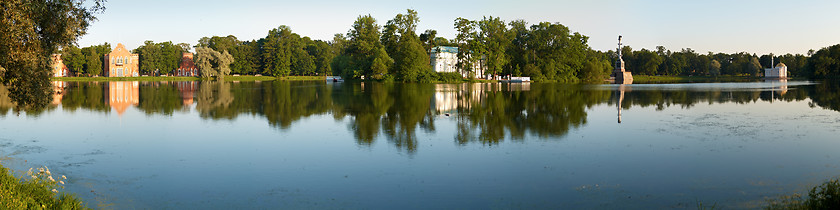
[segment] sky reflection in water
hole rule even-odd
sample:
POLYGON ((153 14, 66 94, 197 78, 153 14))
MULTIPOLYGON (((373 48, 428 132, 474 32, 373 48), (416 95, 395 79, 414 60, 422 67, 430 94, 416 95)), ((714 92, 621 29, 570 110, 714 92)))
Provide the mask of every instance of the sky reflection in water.
POLYGON ((632 85, 488 84, 408 84, 293 82, 169 82, 56 83, 63 90, 54 99, 54 106, 40 113, 24 113, 17 117, 3 97, 0 103, 0 154, 10 158, 2 164, 20 171, 43 164, 71 179, 65 190, 79 194, 91 207, 134 208, 481 208, 652 208, 695 207, 698 200, 724 207, 757 207, 768 196, 801 191, 839 173, 836 134, 840 126, 838 87, 837 83, 784 82, 632 85))

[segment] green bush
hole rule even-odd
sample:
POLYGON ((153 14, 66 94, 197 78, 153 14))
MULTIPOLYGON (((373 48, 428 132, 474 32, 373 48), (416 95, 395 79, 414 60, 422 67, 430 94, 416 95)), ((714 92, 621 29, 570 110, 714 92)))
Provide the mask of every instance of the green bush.
POLYGON ((444 83, 448 83, 463 82, 464 80, 460 73, 454 72, 439 72, 438 75, 439 81, 443 82, 444 83))
POLYGON ((840 180, 835 178, 813 188, 809 191, 808 196, 804 198, 798 194, 783 196, 777 199, 769 200, 769 205, 766 209, 840 209, 840 180))
POLYGON ((26 178, 22 179, 15 177, 7 168, 0 166, 0 209, 87 209, 80 200, 73 195, 58 191, 58 189, 63 189, 62 185, 66 179, 63 175, 57 179, 53 178, 51 173, 47 167, 39 168, 37 173, 30 169, 26 178))

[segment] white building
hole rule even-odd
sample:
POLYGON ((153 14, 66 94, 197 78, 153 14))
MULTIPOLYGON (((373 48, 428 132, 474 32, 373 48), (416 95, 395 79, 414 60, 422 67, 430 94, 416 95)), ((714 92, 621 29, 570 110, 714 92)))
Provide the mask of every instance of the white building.
MULTIPOLYGON (((470 73, 457 68, 458 59, 457 57, 458 51, 458 47, 442 46, 437 46, 432 49, 430 54, 431 64, 435 72, 456 72, 460 73, 464 77, 468 77, 470 73)), ((483 60, 479 60, 479 62, 476 62, 473 66, 474 75, 479 76, 484 75, 485 69, 486 71, 486 66, 482 65, 483 60)))
POLYGON ((787 78, 787 68, 785 64, 781 63, 780 63, 775 66, 776 67, 770 68, 768 68, 764 69, 764 74, 765 78, 778 78, 782 79, 787 78))

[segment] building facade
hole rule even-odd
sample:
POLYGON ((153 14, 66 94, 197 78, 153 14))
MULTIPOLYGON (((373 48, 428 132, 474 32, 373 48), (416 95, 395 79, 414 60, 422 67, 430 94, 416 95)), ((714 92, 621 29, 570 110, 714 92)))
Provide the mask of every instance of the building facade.
POLYGON ((63 61, 61 57, 62 54, 52 54, 51 59, 52 69, 53 73, 53 77, 65 77, 70 75, 69 70, 69 69, 64 63, 63 65, 63 61))
MULTIPOLYGON (((435 72, 456 72, 460 73, 464 77, 468 77, 470 73, 461 69, 457 68, 458 59, 457 57, 458 51, 458 47, 442 46, 433 47, 430 54, 431 63, 432 67, 435 72)), ((486 66, 480 64, 485 60, 481 59, 473 65, 474 75, 479 77, 483 75, 486 69, 486 66)))
POLYGON ((105 64, 104 65, 103 73, 105 77, 135 77, 139 76, 139 58, 138 54, 133 54, 127 50, 123 44, 118 43, 116 47, 108 54, 104 55, 105 64))
POLYGON ((776 67, 770 68, 768 68, 764 69, 764 74, 765 78, 777 78, 782 79, 787 78, 787 68, 785 64, 784 63, 780 63, 775 66, 776 67))
POLYGON ((198 71, 198 70, 195 65, 193 59, 193 53, 185 52, 184 52, 182 56, 179 68, 174 72, 174 76, 199 76, 198 71))

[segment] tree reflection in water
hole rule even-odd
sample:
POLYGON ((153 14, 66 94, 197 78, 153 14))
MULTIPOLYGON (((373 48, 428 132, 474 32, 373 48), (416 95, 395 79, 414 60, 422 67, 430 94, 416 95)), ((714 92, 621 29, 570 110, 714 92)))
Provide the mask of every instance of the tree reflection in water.
MULTIPOLYGON (((140 83, 139 88, 139 103, 136 108, 148 115, 171 115, 176 112, 189 113, 194 110, 205 120, 232 120, 242 114, 264 117, 270 126, 284 130, 301 119, 315 115, 330 115, 337 120, 349 120, 347 125, 358 145, 369 146, 381 137, 390 144, 410 154, 416 153, 418 145, 417 131, 436 133, 436 120, 451 120, 455 126, 454 142, 463 145, 473 143, 495 145, 507 139, 520 141, 530 136, 546 139, 560 139, 573 128, 577 128, 587 123, 588 108, 601 104, 618 107, 619 112, 635 107, 654 107, 658 111, 673 106, 688 109, 700 104, 728 103, 745 104, 766 101, 771 103, 810 100, 810 106, 840 111, 840 83, 824 82, 819 84, 788 87, 786 81, 777 81, 767 88, 748 88, 742 89, 710 88, 698 90, 689 88, 668 88, 664 85, 634 85, 624 86, 610 85, 518 84, 481 83, 451 84, 353 83, 325 83, 321 81, 302 82, 298 81, 242 82, 204 81, 200 82, 170 82, 140 83)), ((52 105, 42 111, 25 113, 30 116, 58 108, 72 112, 81 109, 99 112, 110 112, 108 83, 90 82, 57 82, 52 105)), ((0 85, 0 115, 5 116, 16 107, 7 96, 9 90, 0 85)))

